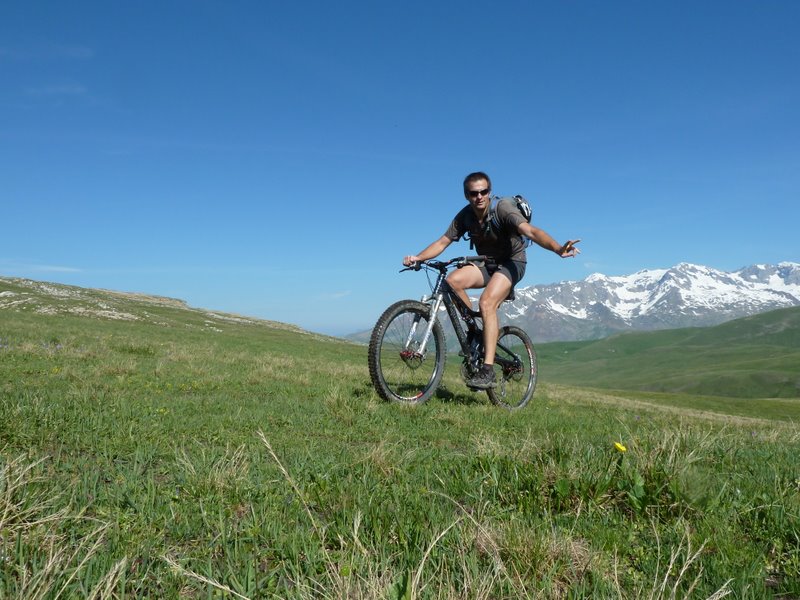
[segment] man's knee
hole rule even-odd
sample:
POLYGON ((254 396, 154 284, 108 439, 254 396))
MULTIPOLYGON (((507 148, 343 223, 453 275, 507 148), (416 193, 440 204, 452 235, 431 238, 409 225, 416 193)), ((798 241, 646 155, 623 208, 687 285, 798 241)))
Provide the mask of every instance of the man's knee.
POLYGON ((512 288, 511 282, 506 278, 500 275, 500 278, 494 279, 486 289, 481 296, 479 303, 482 311, 496 311, 508 295, 512 288))
POLYGON ((468 266, 454 271, 447 277, 447 282, 454 291, 470 289, 483 286, 483 278, 481 272, 475 267, 468 266))
POLYGON ((495 313, 499 307, 500 303, 496 301, 493 297, 488 297, 484 293, 479 300, 479 305, 481 313, 485 315, 495 313))
POLYGON ((464 291, 465 288, 461 279, 453 276, 454 274, 449 275, 446 280, 450 288, 456 293, 464 291))

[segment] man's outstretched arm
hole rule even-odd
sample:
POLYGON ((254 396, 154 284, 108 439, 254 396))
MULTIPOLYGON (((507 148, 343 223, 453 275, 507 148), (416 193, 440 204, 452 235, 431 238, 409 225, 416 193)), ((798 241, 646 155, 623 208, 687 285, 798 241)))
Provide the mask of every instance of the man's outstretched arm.
POLYGON ((518 232, 522 235, 528 238, 541 247, 557 254, 563 258, 573 257, 581 252, 575 245, 580 242, 580 239, 574 240, 569 240, 563 245, 559 244, 555 239, 542 229, 531 225, 523 221, 518 227, 518 232))

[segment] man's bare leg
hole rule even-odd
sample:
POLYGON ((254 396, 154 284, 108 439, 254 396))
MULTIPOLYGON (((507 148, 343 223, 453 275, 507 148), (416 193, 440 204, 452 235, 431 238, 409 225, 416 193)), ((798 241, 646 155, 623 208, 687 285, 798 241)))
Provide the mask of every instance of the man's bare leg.
POLYGON ((471 264, 458 269, 454 271, 448 276, 447 281, 451 288, 456 294, 468 307, 472 308, 472 304, 466 290, 480 288, 484 287, 483 274, 479 268, 471 264))
POLYGON ((484 364, 494 364, 496 348, 499 332, 499 323, 497 312, 500 305, 508 295, 512 287, 511 281, 504 275, 500 273, 495 273, 490 280, 479 300, 479 305, 483 320, 484 350, 484 364))

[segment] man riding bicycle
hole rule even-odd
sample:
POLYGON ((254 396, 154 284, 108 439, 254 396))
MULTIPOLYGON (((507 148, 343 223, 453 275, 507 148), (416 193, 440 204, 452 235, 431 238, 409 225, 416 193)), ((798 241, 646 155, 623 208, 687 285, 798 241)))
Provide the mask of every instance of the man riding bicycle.
POLYGON ((524 236, 543 248, 550 250, 563 258, 572 257, 581 252, 575 245, 581 240, 570 240, 561 246, 545 231, 528 223, 526 218, 508 202, 498 202, 496 219, 501 227, 496 231, 490 224, 491 182, 489 176, 482 172, 468 174, 463 183, 464 194, 469 204, 456 215, 444 235, 416 255, 405 256, 402 263, 406 266, 437 257, 453 242, 467 234, 479 254, 487 257, 486 262, 469 264, 452 272, 447 279, 448 284, 467 306, 472 306, 466 290, 480 288, 485 288, 479 299, 479 306, 483 321, 484 346, 485 350, 483 367, 467 384, 474 389, 485 389, 496 387, 493 367, 499 328, 497 310, 524 275, 526 267, 526 244, 519 236, 524 236))

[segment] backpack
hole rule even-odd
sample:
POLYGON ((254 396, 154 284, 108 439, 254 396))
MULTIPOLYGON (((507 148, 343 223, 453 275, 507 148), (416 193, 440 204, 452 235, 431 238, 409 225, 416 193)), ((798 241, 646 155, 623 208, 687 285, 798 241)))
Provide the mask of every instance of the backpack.
MULTIPOLYGON (((488 218, 487 221, 494 232, 499 232, 502 228, 497 211, 498 205, 502 202, 513 202, 515 207, 530 224, 532 217, 532 208, 526 199, 521 195, 516 195, 512 197, 502 197, 494 196, 491 198, 488 218)), ((531 240, 524 236, 519 236, 523 243, 526 249, 532 244, 531 240)))
MULTIPOLYGON (((515 207, 530 224, 532 217, 532 208, 526 199, 520 195, 501 197, 495 195, 491 197, 488 217, 485 225, 491 230, 495 236, 503 229, 497 213, 497 207, 502 202, 513 202, 515 207)), ((526 250, 532 244, 531 240, 524 236, 518 236, 522 241, 526 250)), ((470 249, 473 249, 473 242, 470 238, 470 249)))

